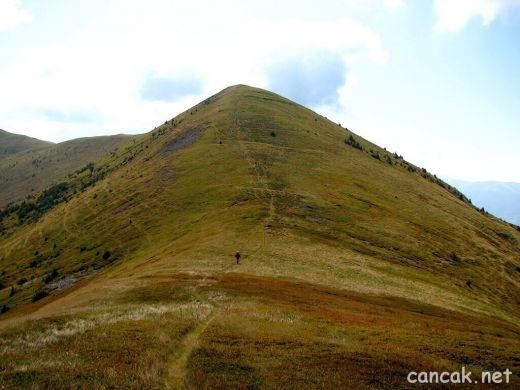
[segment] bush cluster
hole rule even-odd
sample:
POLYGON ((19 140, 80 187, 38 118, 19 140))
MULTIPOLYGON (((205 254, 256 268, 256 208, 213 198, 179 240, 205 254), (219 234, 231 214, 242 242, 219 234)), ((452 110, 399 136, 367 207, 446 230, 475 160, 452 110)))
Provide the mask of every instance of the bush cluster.
POLYGON ((32 302, 35 302, 48 296, 49 295, 47 291, 43 290, 40 290, 36 292, 32 298, 32 302))
POLYGON ((364 150, 363 149, 362 145, 358 142, 357 141, 353 136, 354 135, 350 135, 345 141, 346 144, 360 150, 364 150))
POLYGON ((19 222, 23 222, 29 219, 34 220, 38 219, 43 213, 57 204, 66 196, 66 192, 69 188, 68 184, 63 182, 52 186, 41 193, 39 197, 34 201, 25 200, 20 204, 11 206, 9 209, 10 212, 15 212, 18 218, 19 222))

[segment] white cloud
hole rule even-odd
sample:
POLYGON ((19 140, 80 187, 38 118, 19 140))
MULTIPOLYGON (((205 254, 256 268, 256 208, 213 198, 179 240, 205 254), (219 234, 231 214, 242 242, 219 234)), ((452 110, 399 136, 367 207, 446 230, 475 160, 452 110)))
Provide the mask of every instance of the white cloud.
POLYGON ((360 22, 348 19, 331 22, 280 19, 270 20, 251 18, 242 20, 224 12, 219 19, 212 15, 202 16, 196 25, 190 17, 192 10, 165 0, 161 6, 149 7, 143 3, 125 3, 125 18, 118 18, 121 11, 120 5, 104 11, 96 27, 74 32, 57 43, 38 46, 28 46, 20 50, 0 75, 0 84, 4 93, 0 95, 0 128, 55 141, 81 136, 123 132, 138 132, 147 131, 211 94, 230 85, 241 83, 264 87, 268 86, 268 70, 274 60, 323 51, 337 53, 348 66, 348 76, 354 75, 357 65, 368 62, 383 64, 388 60, 388 54, 381 45, 378 34, 360 22), (143 99, 142 92, 150 73, 163 80, 176 80, 180 77, 196 77, 202 80, 200 91, 184 95, 179 91, 166 91, 168 96, 178 96, 176 100, 162 99, 143 99))
POLYGON ((30 9, 24 8, 20 8, 20 0, 0 0, 0 31, 9 30, 21 23, 28 22, 32 20, 32 15, 30 9))
POLYGON ((403 0, 383 0, 383 4, 386 8, 395 9, 399 8, 403 6, 405 1, 403 0))
POLYGON ((477 17, 481 19, 481 23, 485 26, 494 21, 497 16, 507 11, 513 7, 520 5, 520 0, 435 0, 434 6, 437 16, 437 20, 434 29, 438 32, 459 32, 472 18, 477 17))

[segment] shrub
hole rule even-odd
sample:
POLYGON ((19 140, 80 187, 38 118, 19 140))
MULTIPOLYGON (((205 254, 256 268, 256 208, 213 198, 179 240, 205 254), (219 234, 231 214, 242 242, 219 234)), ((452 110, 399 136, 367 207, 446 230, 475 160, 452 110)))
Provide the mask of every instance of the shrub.
POLYGON ((32 298, 32 302, 35 302, 48 296, 49 295, 47 291, 43 290, 38 290, 32 298))
POLYGON ((273 131, 270 132, 271 137, 276 137, 276 133, 273 131))
POLYGON ((20 278, 16 283, 18 285, 22 285, 27 282, 27 279, 24 277, 20 278))
POLYGON ((9 307, 5 305, 3 305, 0 309, 0 314, 7 313, 5 312, 9 311, 9 307))
POLYGON ((16 292, 15 288, 13 287, 11 287, 8 297, 10 298, 14 296, 16 292))
POLYGON ((55 279, 59 274, 57 270, 55 269, 53 269, 52 272, 49 273, 42 278, 42 281, 47 284, 48 283, 55 279))
POLYGON ((460 262, 461 260, 457 254, 455 253, 451 253, 450 255, 450 259, 455 262, 460 262))
POLYGON ((362 146, 357 141, 353 136, 354 135, 350 135, 345 141, 346 144, 351 146, 357 149, 362 150, 363 150, 362 146))
POLYGON ((102 257, 104 261, 105 260, 106 260, 110 258, 111 254, 108 250, 106 250, 103 255, 102 257))
POLYGON ((37 259, 34 259, 30 262, 29 266, 32 268, 34 268, 38 266, 40 262, 40 259, 39 258, 35 258, 37 259))
POLYGON ((5 286, 4 285, 1 280, 0 283, 0 290, 4 289, 5 286))
POLYGON ((94 169, 94 163, 90 162, 88 162, 85 166, 75 171, 76 174, 80 174, 88 170, 90 171, 90 173, 91 175, 94 169))
POLYGON ((470 289, 472 285, 472 281, 468 279, 466 282, 466 284, 470 289))

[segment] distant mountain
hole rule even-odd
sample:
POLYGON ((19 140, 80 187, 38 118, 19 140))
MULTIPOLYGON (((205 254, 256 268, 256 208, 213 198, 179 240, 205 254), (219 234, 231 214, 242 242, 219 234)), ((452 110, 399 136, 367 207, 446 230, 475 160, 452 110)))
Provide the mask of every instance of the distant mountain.
POLYGON ((473 182, 450 179, 448 181, 470 198, 477 207, 484 207, 486 211, 513 224, 520 225, 520 183, 504 182, 473 182))
POLYGON ((37 192, 57 181, 64 179, 69 174, 83 167, 88 163, 96 161, 130 141, 132 136, 122 135, 82 138, 56 144, 18 135, 12 134, 2 131, 0 135, 0 151, 4 151, 3 158, 0 158, 0 208, 11 202, 23 199, 27 196, 37 192))
POLYGON ((0 161, 5 158, 16 154, 21 152, 28 151, 33 151, 54 145, 50 142, 43 141, 22 135, 14 134, 8 132, 0 129, 0 161))
MULTIPOLYGON (((463 194, 415 165, 314 112, 274 93, 241 85, 225 89, 143 135, 136 136, 112 153, 105 154, 82 168, 59 174, 64 179, 35 193, 33 197, 0 210, 0 388, 229 389, 408 389, 408 372, 456 371, 465 366, 476 372, 514 370, 509 388, 520 388, 518 352, 520 348, 520 231, 472 206, 463 194)), ((47 161, 35 154, 24 161, 26 169, 69 160, 76 152, 66 147, 67 153, 52 153, 47 161)), ((9 189, 11 180, 1 184, 9 189)))

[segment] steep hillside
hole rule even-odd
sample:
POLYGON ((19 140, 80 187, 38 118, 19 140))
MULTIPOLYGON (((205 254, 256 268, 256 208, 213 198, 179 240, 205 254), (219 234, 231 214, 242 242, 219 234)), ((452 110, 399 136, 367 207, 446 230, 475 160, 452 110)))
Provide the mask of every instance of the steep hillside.
MULTIPOLYGON (((23 199, 27 196, 40 191, 57 181, 65 178, 76 170, 84 168, 87 163, 95 161, 125 144, 130 140, 132 136, 122 135, 108 136, 77 139, 57 144, 46 143, 42 141, 32 140, 41 147, 34 147, 6 157, 0 160, 0 208, 11 202, 23 199)), ((4 140, 0 137, 0 148, 4 148, 4 140)), ((18 146, 23 145, 19 141, 18 146)))
POLYGON ((8 311, 0 318, 1 384, 12 387, 38 382, 55 388, 73 386, 202 388, 207 387, 279 388, 404 387, 409 370, 459 370, 463 364, 475 370, 518 368, 516 353, 520 347, 520 233, 510 226, 474 208, 464 196, 434 176, 303 107, 270 92, 243 86, 228 88, 153 130, 26 202, 3 210, 1 215, 0 262, 2 289, 0 303, 8 311), (233 255, 238 249, 242 254, 241 264, 236 264, 233 255))
POLYGON ((17 154, 17 153, 34 151, 43 148, 45 148, 52 145, 52 143, 43 141, 25 136, 16 134, 13 134, 0 129, 0 161, 7 157, 17 154))

